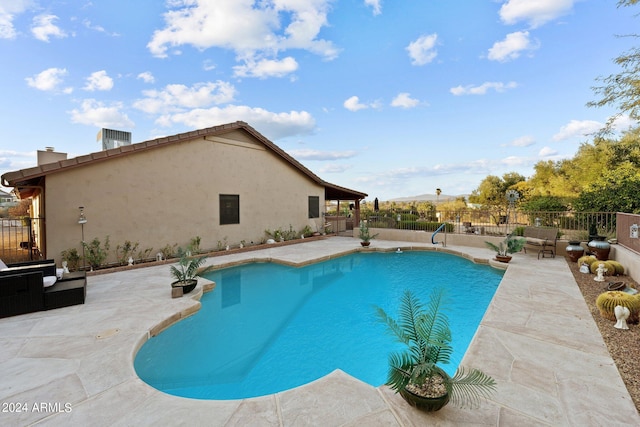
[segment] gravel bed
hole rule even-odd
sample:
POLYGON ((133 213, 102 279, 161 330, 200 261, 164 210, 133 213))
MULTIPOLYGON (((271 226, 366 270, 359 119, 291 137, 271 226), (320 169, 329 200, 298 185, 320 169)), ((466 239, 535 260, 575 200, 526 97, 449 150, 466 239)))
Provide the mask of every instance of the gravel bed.
POLYGON ((597 296, 604 291, 609 282, 623 282, 628 286, 640 290, 639 284, 627 275, 606 277, 604 282, 598 282, 594 281, 595 274, 580 273, 578 265, 567 258, 567 262, 582 293, 607 347, 612 357, 636 407, 640 412, 640 369, 638 369, 638 357, 640 353, 640 324, 629 324, 629 330, 621 330, 613 327, 615 322, 603 318, 595 304, 597 296))

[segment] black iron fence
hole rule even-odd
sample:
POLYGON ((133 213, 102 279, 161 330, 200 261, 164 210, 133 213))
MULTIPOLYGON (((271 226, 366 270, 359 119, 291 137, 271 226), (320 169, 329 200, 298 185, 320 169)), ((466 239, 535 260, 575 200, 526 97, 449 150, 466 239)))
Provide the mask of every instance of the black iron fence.
POLYGON ((558 228, 563 239, 588 241, 590 235, 602 235, 612 238, 616 236, 616 214, 611 212, 581 212, 565 211, 561 212, 541 211, 521 211, 515 210, 507 212, 484 210, 466 210, 462 211, 435 211, 425 214, 408 211, 391 211, 363 212, 362 218, 367 221, 369 227, 378 228, 387 228, 433 232, 443 223, 447 223, 447 232, 459 233, 489 234, 504 235, 514 232, 519 233, 519 228, 526 226, 537 226, 558 228))
POLYGON ((0 218, 0 259, 6 263, 34 260, 41 258, 40 248, 41 244, 38 234, 40 219, 24 217, 22 218, 0 218))

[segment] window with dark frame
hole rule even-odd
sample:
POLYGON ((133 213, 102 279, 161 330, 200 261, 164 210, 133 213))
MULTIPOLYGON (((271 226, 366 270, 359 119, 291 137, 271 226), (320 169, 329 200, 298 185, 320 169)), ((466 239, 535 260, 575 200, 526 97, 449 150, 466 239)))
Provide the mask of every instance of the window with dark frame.
POLYGON ((308 201, 308 206, 309 218, 319 218, 320 216, 320 209, 319 196, 309 196, 308 201))
POLYGON ((219 194, 220 212, 220 225, 233 224, 239 224, 239 195, 219 194))

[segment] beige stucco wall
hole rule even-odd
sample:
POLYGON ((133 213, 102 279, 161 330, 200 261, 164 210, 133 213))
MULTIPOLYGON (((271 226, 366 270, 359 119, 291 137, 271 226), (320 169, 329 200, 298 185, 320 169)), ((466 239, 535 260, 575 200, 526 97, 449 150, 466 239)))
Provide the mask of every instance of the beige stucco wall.
POLYGON ((288 229, 290 224, 298 230, 314 221, 320 224, 323 219, 309 220, 308 215, 308 196, 319 196, 321 211, 324 205, 324 187, 316 183, 240 129, 209 140, 200 139, 172 144, 48 175, 46 183, 47 257, 60 261, 60 251, 70 248, 81 249, 81 227, 77 222, 79 206, 83 206, 88 220, 84 227, 85 241, 90 242, 95 236, 102 240, 109 234, 113 253, 116 246, 127 240, 140 243, 140 248, 153 247, 154 254, 167 244, 185 247, 193 237, 200 236, 202 249, 215 249, 225 238, 230 245, 238 244, 241 240, 258 242, 265 237, 264 230, 279 228, 288 229), (219 210, 219 194, 238 194, 240 201, 240 224, 220 225, 219 210))

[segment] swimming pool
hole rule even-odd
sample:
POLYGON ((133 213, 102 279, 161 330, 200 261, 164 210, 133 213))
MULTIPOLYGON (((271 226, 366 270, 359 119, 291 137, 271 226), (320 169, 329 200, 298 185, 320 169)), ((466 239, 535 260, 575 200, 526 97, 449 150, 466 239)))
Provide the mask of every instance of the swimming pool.
POLYGON ((217 284, 216 288, 202 297, 202 308, 198 313, 172 326, 144 344, 135 358, 134 366, 140 378, 157 389, 173 395, 202 399, 237 399, 272 394, 311 382, 339 369, 375 387, 386 381, 388 353, 400 347, 375 316, 375 304, 395 317, 401 294, 408 289, 425 302, 434 287, 446 287, 450 303, 447 311, 453 336, 454 353, 451 365, 445 369, 452 375, 466 350, 503 275, 503 271, 449 254, 416 251, 400 253, 358 253, 298 268, 269 263, 254 263, 215 271, 205 275, 217 284))

